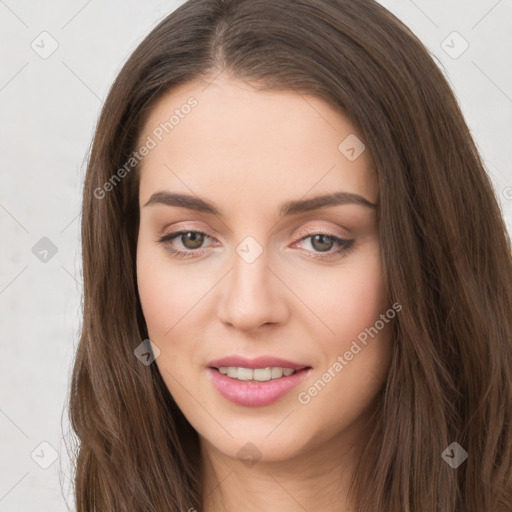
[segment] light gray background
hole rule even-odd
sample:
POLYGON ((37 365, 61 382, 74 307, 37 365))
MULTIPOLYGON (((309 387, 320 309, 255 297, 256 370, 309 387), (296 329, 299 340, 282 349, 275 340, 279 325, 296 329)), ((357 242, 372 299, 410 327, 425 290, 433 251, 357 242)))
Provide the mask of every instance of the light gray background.
MULTIPOLYGON (((56 1, 0 0, 0 229, 1 236, 0 301, 1 320, 0 399, 0 512, 63 511, 72 506, 69 463, 62 437, 69 429, 65 405, 72 360, 77 341, 80 318, 80 267, 79 214, 85 160, 101 104, 121 64, 149 31, 181 2, 121 0, 72 2, 56 1), (43 263, 32 252, 33 246, 45 236, 58 248, 56 254, 43 263), (31 48, 32 43, 40 52, 50 50, 51 39, 39 35, 45 30, 58 42, 58 49, 45 60, 31 48), (46 470, 39 465, 50 464, 46 470)), ((512 0, 382 0, 382 3, 409 26, 437 58, 456 93, 500 198, 509 230, 512 226, 512 65, 512 0), (452 58, 463 49, 463 41, 451 32, 457 31, 470 46, 459 58, 452 58)))

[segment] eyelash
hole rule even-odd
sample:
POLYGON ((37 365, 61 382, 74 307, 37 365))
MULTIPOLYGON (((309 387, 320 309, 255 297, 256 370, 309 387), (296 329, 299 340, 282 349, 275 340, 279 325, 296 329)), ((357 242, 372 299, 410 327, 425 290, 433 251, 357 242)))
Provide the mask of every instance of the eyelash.
MULTIPOLYGON (((206 237, 211 238, 208 234, 201 231, 188 230, 184 230, 165 235, 157 240, 158 243, 164 244, 164 248, 169 252, 178 258, 192 258, 203 253, 205 251, 201 249, 178 250, 170 244, 168 242, 184 234, 191 233, 202 235, 206 237)), ((347 255, 352 250, 354 241, 340 238, 326 233, 317 232, 315 233, 311 233, 301 238, 296 242, 294 244, 321 234, 332 240, 342 247, 334 252, 313 252, 310 257, 317 259, 325 260, 341 254, 347 255)), ((311 253, 311 251, 306 252, 311 253)))

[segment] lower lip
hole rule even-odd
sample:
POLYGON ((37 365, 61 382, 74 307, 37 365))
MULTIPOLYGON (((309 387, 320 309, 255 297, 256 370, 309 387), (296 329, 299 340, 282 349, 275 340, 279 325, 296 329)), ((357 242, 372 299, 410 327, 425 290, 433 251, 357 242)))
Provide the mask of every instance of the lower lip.
POLYGON ((236 404, 249 407, 259 407, 269 405, 273 403, 285 395, 300 383, 309 373, 311 368, 302 369, 289 376, 263 382, 251 381, 242 381, 234 379, 222 374, 217 370, 212 368, 208 368, 209 374, 215 387, 222 396, 228 400, 236 404))

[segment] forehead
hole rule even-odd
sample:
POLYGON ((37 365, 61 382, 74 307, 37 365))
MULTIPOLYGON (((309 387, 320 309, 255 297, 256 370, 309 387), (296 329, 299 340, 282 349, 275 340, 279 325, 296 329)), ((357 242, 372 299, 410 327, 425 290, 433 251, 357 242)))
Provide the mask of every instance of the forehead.
POLYGON ((203 82, 184 84, 172 90, 159 100, 150 113, 139 138, 139 146, 152 139, 152 148, 141 161, 140 200, 141 205, 156 191, 163 190, 186 192, 213 198, 217 203, 249 208, 248 202, 269 206, 287 199, 303 197, 310 191, 312 195, 341 190, 362 195, 372 202, 377 202, 377 179, 369 169, 369 156, 365 150, 355 160, 347 158, 344 148, 361 138, 351 121, 320 98, 291 92, 261 91, 242 81, 219 78, 211 83, 203 82))

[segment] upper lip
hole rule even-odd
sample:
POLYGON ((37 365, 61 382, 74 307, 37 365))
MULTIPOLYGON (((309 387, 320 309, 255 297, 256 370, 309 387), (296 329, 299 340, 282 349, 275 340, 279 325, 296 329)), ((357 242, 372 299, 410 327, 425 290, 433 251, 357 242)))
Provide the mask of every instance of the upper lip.
POLYGON ((240 367, 252 369, 261 368, 273 367, 290 368, 295 370, 299 370, 305 368, 309 368, 309 366, 307 365, 295 362, 272 356, 261 356, 256 358, 250 359, 235 355, 215 360, 208 363, 208 366, 212 368, 229 367, 240 367))

